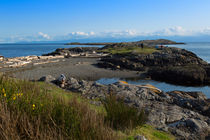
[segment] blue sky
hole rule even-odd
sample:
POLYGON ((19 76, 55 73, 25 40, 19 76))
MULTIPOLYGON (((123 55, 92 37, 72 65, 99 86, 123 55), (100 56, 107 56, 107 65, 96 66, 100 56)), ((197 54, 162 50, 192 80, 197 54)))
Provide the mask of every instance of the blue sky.
POLYGON ((127 36, 148 36, 152 35, 175 36, 209 35, 210 35, 210 20, 209 16, 210 12, 210 0, 0 0, 0 42, 5 42, 45 40, 58 40, 83 37, 97 37, 99 36, 104 37, 108 36, 112 37, 127 36))

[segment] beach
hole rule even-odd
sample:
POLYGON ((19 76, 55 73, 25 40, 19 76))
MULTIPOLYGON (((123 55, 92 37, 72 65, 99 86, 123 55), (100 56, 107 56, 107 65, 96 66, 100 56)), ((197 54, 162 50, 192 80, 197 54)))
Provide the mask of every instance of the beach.
POLYGON ((36 65, 31 64, 24 67, 17 68, 13 69, 9 68, 5 68, 1 69, 1 72, 9 72, 8 74, 16 78, 20 79, 33 80, 37 80, 41 78, 43 76, 50 75, 56 78, 63 74, 67 77, 73 77, 79 79, 89 80, 94 81, 103 78, 112 78, 116 77, 125 78, 133 78, 143 76, 143 75, 136 71, 123 70, 115 70, 100 68, 97 67, 96 64, 99 59, 100 58, 64 58, 62 59, 55 59, 59 61, 57 62, 44 64, 36 65))

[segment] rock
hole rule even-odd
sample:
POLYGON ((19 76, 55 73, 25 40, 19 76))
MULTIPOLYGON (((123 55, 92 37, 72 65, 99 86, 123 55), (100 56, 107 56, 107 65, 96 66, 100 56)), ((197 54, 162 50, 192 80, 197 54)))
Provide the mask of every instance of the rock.
POLYGON ((205 69, 204 69, 201 67, 194 65, 190 65, 192 66, 181 66, 173 67, 175 66, 161 67, 157 67, 153 68, 148 71, 148 75, 150 75, 152 79, 154 79, 160 81, 167 81, 167 82, 179 84, 184 85, 201 85, 205 84, 205 80, 207 75, 205 69))
POLYGON ((48 76, 44 76, 39 79, 39 81, 45 82, 49 83, 55 81, 57 79, 50 75, 46 75, 48 76))
POLYGON ((134 140, 147 140, 144 136, 140 135, 138 135, 134 137, 134 140))
POLYGON ((57 80, 61 88, 64 88, 65 87, 66 79, 65 75, 63 74, 61 74, 59 78, 57 80))
POLYGON ((195 131, 197 130, 201 130, 203 128, 207 128, 208 126, 208 124, 207 123, 200 120, 194 119, 189 119, 187 120, 186 121, 186 125, 195 131))
POLYGON ((74 56, 74 55, 78 56, 82 54, 84 55, 87 54, 85 55, 91 54, 95 54, 95 52, 100 48, 96 47, 76 47, 72 48, 62 48, 56 49, 54 52, 46 54, 42 55, 44 56, 68 56, 66 57, 70 56, 74 56))

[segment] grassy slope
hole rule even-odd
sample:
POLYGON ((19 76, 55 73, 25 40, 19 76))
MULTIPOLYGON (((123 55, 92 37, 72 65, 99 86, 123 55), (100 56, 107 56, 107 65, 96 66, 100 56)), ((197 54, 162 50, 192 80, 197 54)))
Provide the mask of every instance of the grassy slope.
MULTIPOLYGON (((168 133, 161 131, 157 130, 153 127, 149 125, 145 125, 142 127, 138 127, 135 129, 131 131, 126 133, 126 134, 122 132, 117 132, 124 137, 127 137, 124 139, 132 140, 135 138, 133 137, 139 134, 144 136, 149 140, 175 140, 175 137, 172 135, 168 133)), ((49 84, 45 84, 47 83, 40 82, 39 84, 41 87, 46 89, 47 88, 53 95, 58 96, 62 95, 66 100, 69 100, 75 97, 80 101, 89 103, 89 100, 83 98, 76 93, 68 92, 70 91, 65 91, 61 89, 56 86, 49 84)), ((90 104, 89 104, 91 108, 96 110, 98 112, 104 112, 105 114, 105 110, 103 106, 97 106, 90 104)))
POLYGON ((139 128, 138 127, 129 134, 130 136, 129 135, 128 140, 132 140, 135 138, 132 136, 137 136, 135 135, 140 134, 144 136, 149 140, 175 140, 175 137, 168 133, 156 130, 155 128, 149 125, 144 125, 143 127, 139 128))
MULTIPOLYGON (((39 138, 44 139, 51 139, 57 137, 63 138, 63 132, 61 135, 60 131, 68 131, 69 127, 69 122, 73 123, 71 127, 79 128, 78 124, 74 121, 83 121, 77 123, 82 123, 82 129, 85 130, 81 133, 84 135, 89 135, 86 139, 98 137, 97 139, 103 139, 105 138, 100 137, 102 134, 109 135, 106 139, 111 138, 115 135, 121 139, 126 139, 128 138, 133 139, 133 135, 134 136, 138 134, 144 135, 147 139, 152 140, 164 140, 175 139, 172 135, 156 130, 152 126, 146 125, 140 128, 137 128, 128 132, 117 132, 102 124, 103 120, 104 119, 100 119, 100 114, 106 114, 105 110, 103 106, 99 106, 91 105, 88 100, 81 97, 78 93, 74 93, 67 91, 62 90, 54 85, 49 84, 40 82, 38 83, 33 83, 25 81, 22 81, 0 78, 0 114, 1 112, 0 119, 5 123, 0 123, 1 129, 0 136, 4 138, 11 139, 22 139, 21 137, 28 139, 35 139, 39 138), (85 117, 81 117, 81 115, 75 118, 75 113, 77 114, 88 115, 85 117), (60 115, 59 111, 64 111, 64 115, 60 115), (6 124, 4 121, 5 115, 7 117, 6 124), (26 129, 20 130, 16 127, 24 128, 26 129), (30 125, 32 131, 27 130, 30 125), (73 117, 73 120, 68 117, 69 115, 73 117), (76 107, 77 110, 68 107, 76 107), (46 126, 46 123, 50 125, 51 126, 46 126), (14 130, 13 134, 9 133, 14 130), (70 114, 73 110, 74 114, 70 114), (42 133, 39 129, 42 129, 42 133), (25 123, 25 119, 27 122, 25 123), (89 124, 86 122, 90 122, 89 124), (32 132, 35 130, 36 132, 32 132)), ((73 131, 73 136, 81 140, 84 136, 80 135, 80 131, 73 131)))
POLYGON ((102 50, 102 52, 104 52, 114 54, 128 54, 132 53, 139 54, 150 54, 158 51, 160 51, 156 49, 151 47, 144 47, 143 49, 139 47, 119 47, 117 48, 110 48, 102 50))

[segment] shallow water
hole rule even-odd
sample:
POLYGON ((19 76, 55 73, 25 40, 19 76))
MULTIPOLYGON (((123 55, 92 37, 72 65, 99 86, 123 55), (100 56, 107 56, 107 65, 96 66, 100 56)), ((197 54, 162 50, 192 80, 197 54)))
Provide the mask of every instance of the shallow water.
POLYGON ((183 86, 176 85, 170 84, 164 82, 160 82, 152 80, 130 80, 126 79, 112 78, 103 78, 97 81, 98 82, 102 84, 106 84, 105 85, 114 83, 120 80, 122 80, 128 82, 129 84, 142 85, 149 84, 153 85, 158 88, 166 92, 169 91, 177 90, 184 91, 200 91, 204 93, 209 99, 210 97, 210 86, 193 87, 183 86))

